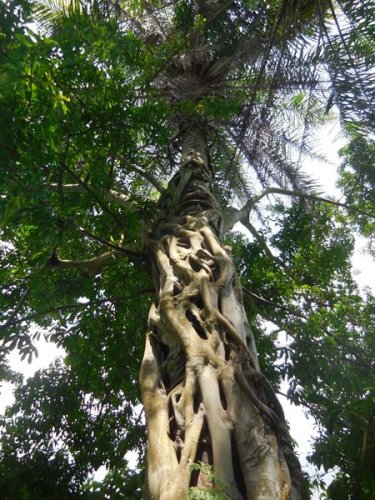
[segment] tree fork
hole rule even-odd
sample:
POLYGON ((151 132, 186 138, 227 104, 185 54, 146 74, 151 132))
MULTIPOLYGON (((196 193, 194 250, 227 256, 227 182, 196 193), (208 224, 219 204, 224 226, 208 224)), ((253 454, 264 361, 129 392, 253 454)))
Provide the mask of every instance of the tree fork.
POLYGON ((152 225, 146 237, 145 246, 153 265, 156 298, 149 315, 149 329, 140 376, 141 389, 147 425, 148 443, 144 499, 172 500, 187 498, 190 487, 223 490, 231 499, 268 500, 305 499, 309 497, 297 458, 293 454, 283 412, 271 387, 259 370, 254 338, 248 324, 242 300, 242 292, 229 251, 220 241, 221 214, 212 192, 213 172, 209 163, 204 130, 201 123, 191 122, 183 126, 181 167, 161 199, 158 218, 152 225), (191 465, 199 462, 203 464, 194 474, 191 465), (207 474, 210 467, 214 473, 207 474))

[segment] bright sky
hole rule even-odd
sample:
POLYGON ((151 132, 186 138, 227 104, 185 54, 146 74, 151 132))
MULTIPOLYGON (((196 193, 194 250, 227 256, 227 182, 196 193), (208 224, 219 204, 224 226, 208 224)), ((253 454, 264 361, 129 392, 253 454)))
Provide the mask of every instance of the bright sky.
MULTIPOLYGON (((303 161, 311 176, 318 178, 325 195, 334 195, 339 199, 341 194, 335 185, 337 176, 336 169, 340 161, 337 152, 345 143, 344 139, 340 135, 338 126, 329 125, 324 127, 317 136, 317 142, 330 163, 323 163, 319 161, 303 161)), ((305 457, 311 452, 310 440, 316 431, 313 419, 307 417, 301 408, 290 404, 285 398, 281 397, 286 416, 291 428, 292 437, 297 441, 302 465, 311 474, 314 469, 308 465, 305 457)), ((53 344, 45 342, 42 336, 40 341, 36 343, 40 356, 29 365, 26 360, 21 361, 19 355, 14 351, 9 357, 11 366, 14 370, 22 373, 26 378, 31 376, 39 369, 47 367, 56 357, 64 355, 64 351, 53 344)), ((354 274, 360 287, 369 287, 375 289, 375 262, 370 256, 363 253, 365 249, 365 239, 357 238, 354 257, 352 261, 354 274)), ((10 383, 3 383, 1 387, 0 408, 0 413, 4 412, 6 406, 13 402, 12 387, 10 383)), ((325 477, 329 481, 333 477, 331 473, 325 477)), ((317 491, 312 500, 320 498, 317 491)), ((286 392, 288 387, 285 387, 282 392, 286 392)))

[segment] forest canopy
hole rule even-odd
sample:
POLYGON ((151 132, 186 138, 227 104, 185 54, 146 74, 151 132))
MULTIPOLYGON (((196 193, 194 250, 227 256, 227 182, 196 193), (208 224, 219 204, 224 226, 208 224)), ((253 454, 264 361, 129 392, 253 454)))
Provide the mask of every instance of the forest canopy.
POLYGON ((122 1, 17 0, 0 3, 0 300, 0 377, 15 384, 15 402, 1 418, 0 490, 4 499, 129 498, 167 498, 160 470, 152 476, 155 431, 164 431, 170 466, 189 498, 256 498, 264 481, 263 456, 272 456, 263 442, 245 459, 240 440, 254 446, 245 427, 253 421, 272 442, 291 498, 308 498, 307 488, 276 394, 286 380, 288 399, 315 417, 319 431, 309 459, 314 466, 335 470, 335 478, 326 493, 331 500, 375 498, 375 336, 375 303, 372 290, 360 290, 350 270, 356 235, 368 238, 369 253, 373 252, 375 205, 374 189, 375 5, 371 1, 346 0, 122 1), (346 139, 339 169, 340 200, 324 192, 318 178, 307 175, 303 165, 311 158, 324 162, 324 156, 313 140, 316 129, 339 121, 346 139), (34 343, 42 336, 64 348, 67 356, 26 380, 12 370, 6 358, 15 349, 31 363, 38 354, 34 343), (215 417, 226 438, 227 453, 220 454, 215 435, 215 417), (103 482, 93 479, 93 472, 104 466, 107 472, 103 482), (129 451, 137 453, 137 467, 128 468, 129 451), (249 478, 248 467, 258 470, 260 484, 249 478), (155 426, 156 403, 165 410, 155 426))

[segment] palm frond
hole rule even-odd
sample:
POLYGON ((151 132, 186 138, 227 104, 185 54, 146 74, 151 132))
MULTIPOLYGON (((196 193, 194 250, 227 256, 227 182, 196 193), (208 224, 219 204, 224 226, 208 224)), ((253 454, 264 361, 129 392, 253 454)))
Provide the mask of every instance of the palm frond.
POLYGON ((75 14, 80 14, 87 13, 89 6, 80 0, 40 0, 33 3, 33 13, 39 32, 48 36, 52 35, 56 30, 60 29, 65 19, 75 14))
POLYGON ((375 130, 375 114, 373 108, 375 100, 375 75, 374 71, 375 57, 375 40, 373 34, 375 27, 375 5, 368 2, 346 1, 340 3, 340 9, 335 9, 330 1, 330 9, 334 22, 323 24, 326 55, 326 66, 332 81, 331 88, 332 96, 340 111, 342 123, 352 131, 364 133, 375 130))

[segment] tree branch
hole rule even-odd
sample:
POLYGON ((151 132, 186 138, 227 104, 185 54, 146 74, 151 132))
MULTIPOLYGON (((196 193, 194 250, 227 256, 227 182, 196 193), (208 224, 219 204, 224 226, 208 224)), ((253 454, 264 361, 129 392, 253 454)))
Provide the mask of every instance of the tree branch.
POLYGON ((117 252, 135 260, 139 260, 146 261, 147 257, 146 253, 139 252, 123 247, 114 244, 104 239, 94 235, 92 233, 81 227, 79 229, 80 232, 92 240, 98 242, 111 248, 117 252))
POLYGON ((63 269, 67 269, 72 268, 77 269, 81 271, 86 274, 95 275, 101 272, 103 268, 107 266, 115 257, 115 252, 107 252, 94 258, 82 260, 70 260, 60 259, 57 254, 57 250, 55 247, 48 263, 49 265, 63 269))
POLYGON ((47 264, 51 266, 58 267, 61 269, 77 269, 86 274, 95 275, 101 272, 103 268, 107 266, 110 262, 114 260, 117 254, 125 255, 131 258, 145 258, 145 255, 123 247, 114 244, 94 235, 83 228, 79 228, 80 232, 91 239, 109 247, 113 249, 112 250, 95 257, 89 259, 75 260, 70 260, 60 259, 57 253, 57 247, 54 248, 51 256, 47 264))
POLYGON ((224 217, 223 229, 223 233, 233 228, 234 224, 240 222, 247 227, 246 225, 252 209, 261 199, 271 194, 277 194, 285 196, 289 196, 307 199, 321 202, 347 209, 349 211, 355 212, 375 219, 375 214, 361 210, 348 204, 322 197, 305 193, 302 193, 286 189, 274 187, 266 189, 257 196, 250 198, 244 206, 240 209, 233 208, 232 206, 224 217))
POLYGON ((264 237, 260 234, 250 222, 243 220, 245 221, 240 221, 246 229, 248 229, 253 236, 260 242, 262 246, 269 258, 273 260, 282 267, 285 268, 285 264, 283 263, 281 259, 274 255, 268 246, 266 242, 264 237))
MULTIPOLYGON (((42 317, 47 315, 62 312, 72 310, 104 303, 106 302, 115 303, 124 301, 127 297, 104 297, 106 298, 97 299, 86 302, 79 302, 71 304, 66 304, 50 308, 40 312, 35 312, 19 318, 17 318, 13 315, 7 322, 5 325, 0 326, 0 331, 4 331, 8 328, 12 326, 17 325, 21 323, 34 320, 42 317)), ((136 295, 150 294, 154 293, 154 289, 150 288, 136 290, 136 295)))
MULTIPOLYGON (((124 193, 111 189, 109 190, 97 190, 108 200, 117 203, 125 208, 133 210, 132 204, 129 196, 124 193)), ((56 183, 52 183, 48 186, 55 190, 61 189, 67 193, 79 193, 79 194, 87 192, 87 189, 81 184, 64 184, 60 185, 56 183)))
POLYGON ((96 201, 103 210, 112 217, 115 222, 121 227, 123 227, 123 221, 119 218, 117 214, 112 211, 106 204, 102 202, 95 189, 87 184, 86 182, 82 180, 78 174, 65 165, 63 167, 77 182, 84 190, 91 194, 91 195, 96 201))
POLYGON ((286 312, 302 319, 306 320, 307 318, 299 313, 285 306, 268 300, 254 293, 249 291, 246 287, 242 287, 243 292, 248 295, 254 298, 255 300, 264 304, 272 306, 285 311, 286 312))
POLYGON ((219 14, 233 3, 233 0, 223 0, 222 2, 218 2, 211 6, 210 3, 201 1, 198 2, 199 8, 199 13, 206 18, 206 23, 211 23, 219 14))
POLYGON ((251 208, 250 205, 252 200, 250 200, 242 209, 238 209, 231 207, 228 212, 224 217, 223 224, 223 233, 224 233, 233 227, 235 223, 240 222, 262 245, 265 251, 269 257, 283 267, 285 267, 283 262, 279 258, 274 255, 268 246, 264 238, 255 228, 249 221, 249 217, 251 208))
POLYGON ((333 200, 323 197, 312 195, 306 193, 302 193, 291 190, 274 187, 275 188, 269 188, 265 190, 257 196, 249 200, 245 206, 249 207, 250 212, 253 206, 257 203, 264 197, 270 194, 278 194, 282 195, 302 198, 307 199, 314 201, 318 201, 326 203, 343 208, 345 208, 350 211, 358 212, 359 213, 370 217, 375 218, 375 214, 370 213, 359 209, 350 205, 333 200))
POLYGON ((138 167, 134 165, 129 165, 129 164, 125 157, 121 155, 118 155, 117 158, 120 162, 126 164, 127 168, 131 171, 133 171, 137 173, 153 185, 161 194, 165 192, 165 189, 160 182, 156 179, 154 177, 150 172, 145 171, 138 167))
POLYGON ((237 209, 231 206, 228 211, 223 218, 223 228, 222 232, 225 233, 233 228, 233 227, 237 222, 241 222, 244 220, 248 220, 250 214, 251 208, 249 208, 250 200, 240 209, 237 209))
POLYGON ((21 297, 10 317, 7 321, 3 327, 3 328, 7 328, 12 322, 13 318, 15 318, 20 310, 29 292, 29 287, 26 288, 26 289, 21 296, 21 297))
POLYGON ((278 390, 274 391, 279 395, 284 397, 289 401, 296 406, 301 405, 307 408, 312 412, 315 410, 316 412, 316 408, 304 401, 298 400, 297 402, 296 399, 294 397, 284 393, 278 390))

